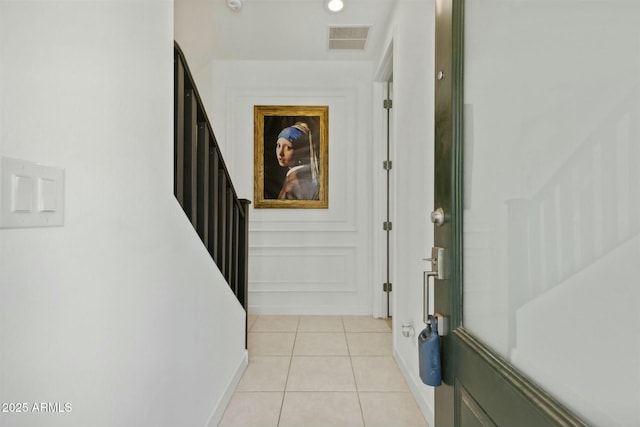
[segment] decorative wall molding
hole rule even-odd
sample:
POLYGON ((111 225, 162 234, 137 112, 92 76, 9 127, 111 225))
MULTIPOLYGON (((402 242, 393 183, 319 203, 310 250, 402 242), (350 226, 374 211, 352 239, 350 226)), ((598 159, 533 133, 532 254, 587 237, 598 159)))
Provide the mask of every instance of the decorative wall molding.
POLYGON ((249 285, 251 293, 283 292, 294 293, 305 293, 316 292, 325 293, 332 292, 339 293, 357 293, 354 268, 357 247, 275 247, 250 248, 251 266, 249 285))
POLYGON ((372 312, 373 272, 372 227, 373 161, 371 104, 372 100, 372 64, 366 61, 334 64, 313 62, 247 61, 220 61, 212 65, 213 80, 227 85, 213 88, 213 121, 238 194, 253 200, 254 182, 254 105, 291 105, 328 106, 329 204, 328 209, 257 209, 252 205, 250 213, 249 288, 250 312, 269 314, 368 314, 372 312))
POLYGON ((276 209, 256 209, 252 207, 249 226, 250 232, 257 231, 265 232, 296 231, 302 232, 313 231, 357 231, 358 201, 358 168, 352 166, 358 164, 358 133, 356 127, 349 124, 359 122, 358 90, 352 87, 319 89, 290 88, 226 88, 226 104, 228 113, 226 131, 227 141, 232 141, 227 150, 228 157, 235 167, 230 169, 245 171, 237 185, 243 188, 237 192, 251 195, 247 198, 253 199, 253 105, 329 105, 329 209, 305 210, 304 215, 300 215, 300 211, 276 209), (239 153, 243 153, 243 159, 238 158, 239 153))
POLYGON ((295 307, 291 305, 261 304, 250 305, 250 314, 259 315, 342 315, 346 314, 351 315, 371 315, 371 309, 369 305, 324 305, 295 304, 295 307))

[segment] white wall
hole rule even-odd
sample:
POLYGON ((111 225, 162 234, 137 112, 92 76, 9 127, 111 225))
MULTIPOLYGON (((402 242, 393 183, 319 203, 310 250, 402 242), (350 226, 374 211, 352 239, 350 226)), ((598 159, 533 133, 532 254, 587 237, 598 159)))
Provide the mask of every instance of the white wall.
POLYGON ((253 196, 254 140, 253 105, 327 105, 329 109, 329 209, 253 209, 250 213, 249 306, 252 313, 295 314, 370 314, 372 310, 372 293, 371 202, 372 197, 371 168, 372 151, 371 140, 371 98, 372 64, 368 62, 331 62, 215 61, 212 65, 214 89, 206 99, 212 100, 207 106, 212 124, 239 194, 253 196))
POLYGON ((56 228, 0 230, 0 402, 55 402, 72 404, 72 413, 0 414, 0 426, 194 426, 215 425, 225 407, 228 389, 246 363, 244 347, 244 314, 172 195, 173 131, 172 1, 100 2, 55 1, 29 2, 1 1, 0 6, 0 155, 28 160, 66 169, 65 226, 56 228))
POLYGON ((401 332, 401 322, 412 321, 417 335, 424 327, 422 312, 422 272, 428 267, 422 259, 428 256, 433 245, 433 228, 427 217, 433 208, 433 177, 434 57, 434 1, 400 0, 397 4, 391 20, 388 38, 393 45, 393 131, 394 151, 392 155, 395 202, 395 217, 393 221, 393 240, 394 274, 392 279, 395 299, 394 316, 394 355, 428 423, 433 426, 433 388, 424 385, 419 377, 417 337, 404 338, 401 332))

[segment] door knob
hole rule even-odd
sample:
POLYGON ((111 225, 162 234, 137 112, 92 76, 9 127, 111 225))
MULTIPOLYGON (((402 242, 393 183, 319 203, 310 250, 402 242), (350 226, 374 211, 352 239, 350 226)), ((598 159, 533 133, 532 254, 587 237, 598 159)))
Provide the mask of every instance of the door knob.
POLYGON ((437 208, 437 209, 432 212, 431 211, 430 218, 432 223, 433 223, 437 226, 442 226, 445 222, 445 214, 442 208, 437 208))

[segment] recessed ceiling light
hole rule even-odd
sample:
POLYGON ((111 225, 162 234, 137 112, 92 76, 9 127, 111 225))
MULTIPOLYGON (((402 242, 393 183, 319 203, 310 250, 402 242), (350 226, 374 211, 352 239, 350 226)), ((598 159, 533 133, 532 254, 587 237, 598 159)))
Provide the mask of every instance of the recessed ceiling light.
POLYGON ((326 0, 325 3, 327 9, 331 12, 337 12, 341 11, 344 7, 344 3, 343 0, 326 0))

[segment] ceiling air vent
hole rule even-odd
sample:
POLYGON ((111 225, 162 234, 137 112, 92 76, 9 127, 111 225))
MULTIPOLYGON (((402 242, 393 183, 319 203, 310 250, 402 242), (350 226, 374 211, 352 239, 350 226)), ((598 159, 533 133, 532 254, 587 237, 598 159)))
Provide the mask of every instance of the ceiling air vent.
POLYGON ((329 50, 364 50, 370 27, 366 26, 360 26, 354 27, 329 27, 329 50))

